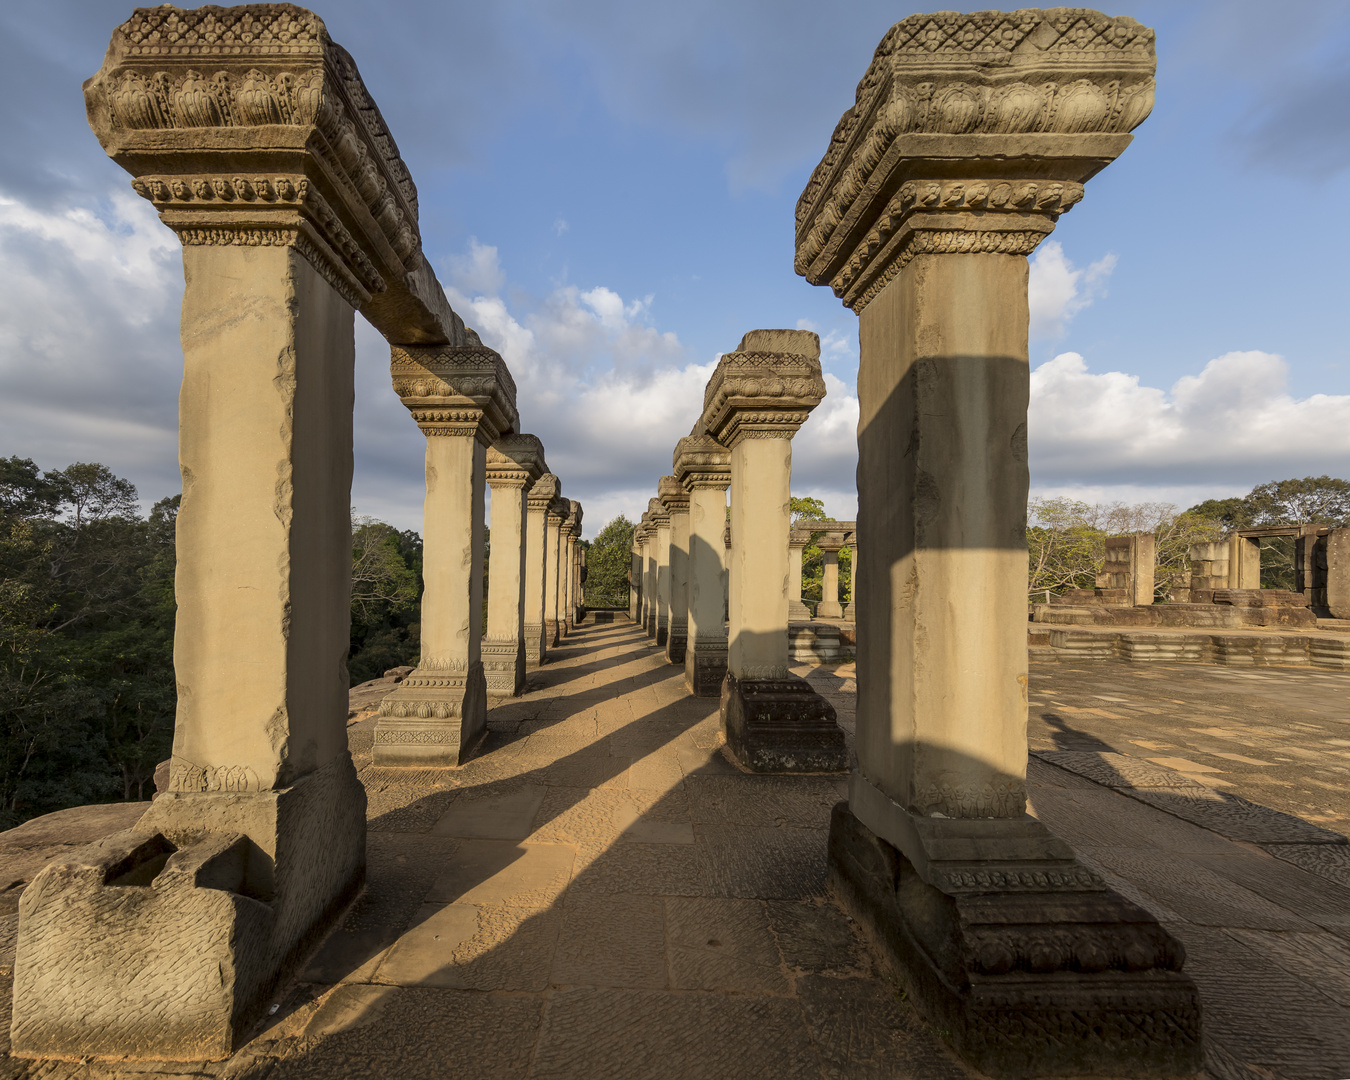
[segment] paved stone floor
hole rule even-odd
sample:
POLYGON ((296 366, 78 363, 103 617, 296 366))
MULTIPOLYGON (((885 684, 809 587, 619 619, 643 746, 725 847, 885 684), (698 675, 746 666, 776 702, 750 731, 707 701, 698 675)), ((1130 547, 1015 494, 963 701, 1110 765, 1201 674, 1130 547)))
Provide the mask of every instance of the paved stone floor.
MULTIPOLYGON (((348 730, 369 796, 369 887, 256 1036, 231 1062, 200 1066, 0 1062, 0 1077, 235 1076, 252 1080, 333 1077, 886 1077, 974 1079, 877 968, 855 927, 829 902, 824 889, 825 829, 843 777, 756 777, 739 772, 721 753, 715 701, 687 697, 681 677, 630 623, 582 627, 519 699, 494 706, 485 750, 459 771, 377 770, 369 765, 373 720, 362 711, 348 730)), ((1153 911, 1184 941, 1205 1008, 1207 1074, 1219 1080, 1350 1078, 1350 868, 1343 839, 1347 801, 1330 787, 1341 771, 1350 676, 1264 669, 1254 678, 1196 664, 1151 668, 1104 662, 1087 667, 1033 666, 1030 782, 1034 810, 1117 888, 1153 911)), ((853 668, 798 668, 835 702, 846 730, 853 727, 853 668)), ((0 837, 0 869, 40 862, 38 846, 8 851, 0 837)), ((12 915, 0 913, 0 954, 12 939, 12 915)), ((0 956, 2 987, 13 953, 0 956)))

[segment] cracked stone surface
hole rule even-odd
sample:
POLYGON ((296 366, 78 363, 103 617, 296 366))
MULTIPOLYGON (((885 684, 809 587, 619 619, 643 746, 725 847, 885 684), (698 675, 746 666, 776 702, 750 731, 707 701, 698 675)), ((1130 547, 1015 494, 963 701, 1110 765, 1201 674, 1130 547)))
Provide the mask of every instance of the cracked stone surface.
MULTIPOLYGON (((716 702, 687 696, 682 674, 628 622, 579 627, 546 667, 531 672, 526 695, 494 704, 483 749, 460 769, 373 769, 369 717, 350 724, 351 747, 369 796, 369 878, 366 890, 292 984, 278 991, 277 1010, 229 1061, 206 1064, 0 1061, 0 1080, 160 1076, 280 1080, 360 1077, 569 1078, 803 1077, 977 1079, 913 1009, 825 887, 825 848, 830 808, 845 792, 839 777, 764 777, 743 773, 722 753, 716 702)), ((1206 1010, 1206 1075, 1217 1080, 1341 1080, 1350 1074, 1350 846, 1336 841, 1350 822, 1350 798, 1308 782, 1350 764, 1349 675, 1265 669, 1257 679, 1199 665, 1154 667, 1033 665, 1029 787, 1033 810, 1124 895, 1152 911, 1183 943, 1206 1010)), ((11 904, 0 912, 0 992, 8 999, 17 894, 52 850, 106 831, 132 811, 85 808, 63 823, 0 836, 0 860, 11 904)), ((856 692, 852 666, 795 668, 835 704, 850 740, 856 692)))

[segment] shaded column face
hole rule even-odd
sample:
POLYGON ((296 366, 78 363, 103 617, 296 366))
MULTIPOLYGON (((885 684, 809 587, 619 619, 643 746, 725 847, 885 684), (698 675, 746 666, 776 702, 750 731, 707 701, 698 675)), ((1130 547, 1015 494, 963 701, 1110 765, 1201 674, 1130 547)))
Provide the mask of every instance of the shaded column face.
POLYGON ((545 639, 547 647, 556 647, 560 639, 558 619, 558 596, 560 576, 561 538, 561 528, 565 516, 557 512, 556 504, 559 500, 555 499, 555 508, 550 509, 547 516, 545 594, 545 639))
POLYGON ((427 439, 423 549, 422 650, 417 669, 381 702, 373 758, 378 765, 456 765, 468 757, 486 729, 486 680, 482 657, 485 492, 487 449, 504 429, 515 426, 514 385, 499 355, 480 345, 463 347, 397 346, 391 350, 391 374, 396 391, 427 439))
POLYGON ((742 439, 731 451, 731 509, 732 555, 728 671, 740 678, 776 679, 788 676, 787 595, 788 572, 787 537, 790 525, 790 492, 791 448, 787 438, 742 439))
POLYGON ((528 518, 527 491, 532 481, 529 468, 524 467, 509 454, 513 447, 495 444, 489 449, 487 478, 491 494, 491 545, 486 639, 483 645, 484 668, 487 691, 490 696, 514 696, 523 688, 526 663, 525 630, 526 555, 528 518))
POLYGON ((699 696, 715 696, 719 694, 727 663, 727 639, 724 617, 726 607, 723 534, 726 516, 726 487, 729 483, 729 455, 726 455, 725 478, 715 476, 711 469, 705 474, 713 478, 693 481, 690 493, 688 591, 688 626, 685 659, 686 683, 691 692, 699 696))
POLYGON ((675 476, 661 477, 659 485, 660 500, 669 522, 669 544, 668 548, 669 580, 668 595, 669 611, 665 655, 671 663, 684 664, 688 630, 689 547, 689 495, 684 486, 675 476))

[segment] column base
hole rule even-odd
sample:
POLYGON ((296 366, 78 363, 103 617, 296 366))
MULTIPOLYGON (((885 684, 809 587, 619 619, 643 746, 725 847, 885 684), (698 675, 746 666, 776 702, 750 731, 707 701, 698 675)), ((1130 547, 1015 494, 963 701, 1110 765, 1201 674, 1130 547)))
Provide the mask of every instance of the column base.
POLYGON ((666 616, 658 616, 655 627, 655 644, 664 649, 667 643, 669 636, 669 626, 666 616))
POLYGON ((685 656, 685 682, 690 693, 699 697, 715 697, 720 695, 722 684, 726 676, 728 651, 726 640, 710 643, 699 641, 687 644, 685 656))
POLYGON ((789 654, 792 661, 819 664, 839 664, 842 660, 842 648, 839 628, 827 623, 814 623, 803 625, 789 625, 789 654))
POLYGON ((799 621, 809 621, 812 617, 811 612, 801 600, 789 600, 788 618, 790 622, 799 621))
POLYGON ((549 619, 545 621, 545 645, 547 649, 556 648, 561 640, 559 624, 556 620, 549 619))
POLYGON ((16 1057, 113 1057, 199 1061, 226 1058, 247 1035, 279 983, 289 977, 338 918, 364 882, 366 797, 347 753, 282 790, 262 792, 170 792, 160 795, 135 827, 78 850, 41 870, 20 901, 11 1040, 16 1057))
POLYGON ((843 615, 842 617, 844 621, 852 623, 856 622, 855 604, 851 602, 843 606, 843 615))
POLYGON ((440 669, 416 669, 382 702, 374 733, 373 762, 376 766, 458 766, 467 760, 486 731, 486 689, 483 663, 477 662, 470 666, 467 675, 440 669))
POLYGON ((672 620, 665 645, 665 654, 668 661, 673 664, 684 664, 687 647, 687 622, 680 620, 672 620))
POLYGON ((838 726, 835 709, 804 680, 792 676, 768 679, 739 679, 728 671, 721 688, 721 717, 729 747, 739 764, 755 772, 782 773, 843 772, 849 767, 843 732, 838 726))
POLYGON ((523 643, 514 640, 496 641, 485 639, 481 645, 486 688, 488 697, 499 698, 519 696, 523 689, 525 681, 526 658, 523 643))
POLYGON ((904 979, 911 1001, 934 1027, 949 1033, 953 1047, 974 1067, 996 1078, 1060 1076, 1190 1077, 1201 1069, 1200 1007, 1195 984, 1181 970, 1185 950, 1150 914, 1110 890, 1035 819, 911 819, 924 871, 861 822, 844 801, 833 810, 828 847, 829 886, 890 966, 904 979))
POLYGON ((843 617, 843 610, 840 604, 836 601, 826 601, 822 600, 817 606, 816 613, 816 618, 821 619, 838 619, 843 617))
POLYGON ((524 646, 526 668, 536 668, 542 664, 546 658, 544 639, 544 628, 542 624, 526 624, 524 628, 524 646))

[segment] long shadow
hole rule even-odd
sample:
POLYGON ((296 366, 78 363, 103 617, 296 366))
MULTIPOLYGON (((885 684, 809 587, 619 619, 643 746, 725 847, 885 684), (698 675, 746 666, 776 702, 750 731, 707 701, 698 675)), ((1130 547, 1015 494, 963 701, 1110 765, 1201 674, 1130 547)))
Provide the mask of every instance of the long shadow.
MULTIPOLYGON (((383 832, 407 807, 371 820, 372 855, 389 842, 413 864, 419 849, 425 858, 440 846, 439 867, 425 867, 416 885, 376 877, 396 860, 380 854, 367 894, 310 967, 309 977, 323 976, 317 985, 298 987, 287 1009, 324 992, 343 979, 353 979, 329 997, 310 1026, 325 1037, 306 1040, 304 1052, 278 1063, 274 1078, 336 1075, 358 1057, 366 1070, 380 1068, 388 1046, 397 1048, 399 1076, 442 1075, 410 1058, 402 1004, 420 1000, 424 1018, 429 986, 445 994, 436 1007, 445 1010, 501 1008, 500 1024, 524 1025, 517 1037, 532 1048, 548 1023, 555 1031, 576 1020, 583 1001, 603 1000, 613 1012, 609 1043, 638 1056, 622 1062, 625 1076, 674 1068, 642 1057, 645 1034, 639 1004, 654 993, 668 994, 664 964, 668 938, 660 937, 662 905, 697 905, 697 897, 748 898, 771 919, 785 915, 772 905, 814 900, 816 904, 788 914, 824 921, 814 934, 838 942, 829 955, 791 961, 810 970, 861 965, 855 939, 840 912, 820 905, 825 879, 825 829, 831 797, 822 801, 818 820, 793 819, 789 829, 770 818, 697 825, 709 815, 691 809, 685 779, 720 774, 749 802, 748 786, 782 791, 830 783, 824 778, 745 776, 711 750, 706 765, 686 771, 641 812, 631 829, 681 827, 712 834, 713 857, 690 842, 648 842, 611 835, 607 848, 566 884, 551 901, 532 910, 507 936, 458 965, 444 952, 443 966, 415 984, 425 989, 374 983, 374 968, 361 970, 401 937, 412 943, 438 930, 429 923, 472 910, 474 890, 526 856, 518 841, 496 844, 498 858, 468 866, 453 853, 464 842, 431 834, 434 820, 447 808, 513 789, 543 786, 549 793, 528 830, 537 845, 576 846, 571 841, 550 838, 552 824, 637 761, 706 722, 716 703, 683 696, 598 737, 587 745, 501 780, 489 779, 424 796, 427 823, 415 833, 383 832), (644 951, 620 930, 608 937, 608 921, 628 919, 635 905, 641 918, 645 900, 654 905, 659 948, 644 951), (591 951, 564 950, 572 918, 584 923, 588 912, 605 920, 591 951), (453 895, 443 892, 425 904, 434 875, 453 867, 453 895), (573 766, 587 770, 586 787, 560 787, 555 773, 573 766), (361 903, 386 913, 385 925, 362 930, 361 903), (541 1020, 536 997, 552 986, 549 1021, 541 1020), (617 980, 593 972, 609 963, 625 971, 617 980), (663 965, 645 984, 639 971, 647 961, 663 965), (609 753, 615 739, 632 744, 632 753, 609 753), (455 989, 500 992, 489 998, 452 993, 455 989), (765 849, 742 849, 751 832, 765 849), (404 893, 402 905, 390 905, 384 893, 404 893), (540 939, 553 942, 533 954, 540 939)), ((739 1042, 732 1053, 712 1039, 695 1040, 699 1050, 738 1076, 791 1074, 783 1043, 795 1054, 813 1056, 799 1006, 783 989, 765 997, 686 995, 666 999, 667 1014, 688 1010, 690 1030, 702 1030, 712 1009, 724 1025, 734 1022, 739 1042), (753 1047, 755 1067, 731 1059, 751 1053, 740 1044, 753 1047)), ((455 1050, 475 1062, 463 1075, 497 1075, 492 1057, 507 1036, 486 1036, 482 1017, 455 1050)), ((681 676, 678 667, 666 666, 618 677, 610 687, 613 697, 681 676)), ((566 1075, 604 1075, 588 1044, 568 1037, 561 1052, 555 1039, 546 1051, 579 1054, 566 1075)), ((921 1033, 937 1066, 926 1076, 966 1076, 937 1041, 921 1033)), ((847 988, 868 995, 870 1006, 893 1008, 893 992, 875 979, 859 990, 855 979, 847 988)), ((774 941, 795 941, 793 927, 774 924, 774 941)), ((710 930, 694 943, 703 953, 719 947, 710 930)), ((587 643, 604 648, 599 633, 587 643)))

